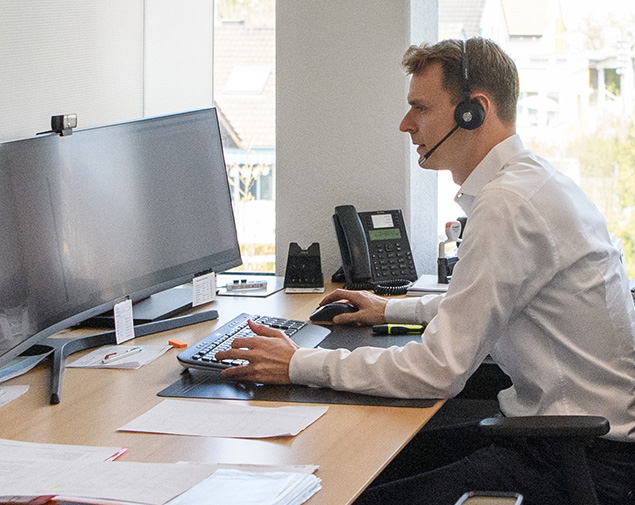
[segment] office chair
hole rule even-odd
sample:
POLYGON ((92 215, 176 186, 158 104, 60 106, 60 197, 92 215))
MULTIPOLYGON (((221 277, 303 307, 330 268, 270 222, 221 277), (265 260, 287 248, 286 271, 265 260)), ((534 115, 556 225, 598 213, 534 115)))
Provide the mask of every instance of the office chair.
POLYGON ((571 502, 577 505, 598 505, 597 498, 586 459, 585 446, 596 437, 606 434, 610 428, 608 420, 602 417, 588 416, 558 416, 500 417, 498 410, 497 393, 511 385, 511 381, 492 360, 486 359, 466 385, 464 389, 448 406, 448 411, 453 414, 453 421, 462 416, 466 417, 466 423, 476 413, 489 411, 477 425, 479 431, 491 437, 505 438, 520 437, 549 439, 551 443, 559 445, 563 460, 563 470, 571 502))
POLYGON ((499 417, 487 418, 478 423, 478 428, 488 436, 501 438, 537 438, 548 439, 551 444, 559 446, 562 457, 563 472, 571 503, 579 505, 595 505, 599 504, 586 458, 585 449, 586 445, 595 438, 608 433, 610 428, 608 420, 602 417, 594 416, 532 416, 528 417, 499 417))

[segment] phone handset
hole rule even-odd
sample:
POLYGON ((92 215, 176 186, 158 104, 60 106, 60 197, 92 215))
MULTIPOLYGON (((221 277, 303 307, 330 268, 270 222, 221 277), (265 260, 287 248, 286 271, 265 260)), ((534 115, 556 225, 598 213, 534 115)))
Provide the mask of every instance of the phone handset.
POLYGON ((371 266, 368 245, 363 227, 357 211, 353 205, 343 205, 335 207, 333 218, 336 234, 342 257, 342 267, 346 283, 351 289, 372 289, 371 278, 371 266))

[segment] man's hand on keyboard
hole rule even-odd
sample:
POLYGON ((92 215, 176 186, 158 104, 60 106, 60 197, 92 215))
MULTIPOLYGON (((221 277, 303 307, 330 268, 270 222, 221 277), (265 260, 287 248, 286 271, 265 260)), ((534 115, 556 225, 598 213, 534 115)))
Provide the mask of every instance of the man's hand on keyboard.
POLYGON ((289 384, 289 364, 293 355, 299 346, 295 343, 281 331, 255 323, 250 320, 249 325, 252 331, 259 336, 244 338, 236 338, 232 344, 232 349, 225 351, 219 351, 216 356, 218 360, 227 359, 240 359, 248 361, 247 365, 235 366, 222 370, 223 376, 234 379, 276 384, 289 384))

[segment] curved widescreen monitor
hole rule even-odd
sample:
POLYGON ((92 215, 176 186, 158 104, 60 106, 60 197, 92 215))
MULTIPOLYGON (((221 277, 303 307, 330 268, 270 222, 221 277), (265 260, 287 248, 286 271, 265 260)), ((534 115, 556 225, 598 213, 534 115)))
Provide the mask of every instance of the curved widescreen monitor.
POLYGON ((59 330, 111 309, 116 300, 129 295, 134 301, 189 281, 198 273, 220 272, 241 264, 240 255, 216 112, 212 108, 76 131, 68 136, 49 135, 0 144, 0 366, 31 345, 59 330))

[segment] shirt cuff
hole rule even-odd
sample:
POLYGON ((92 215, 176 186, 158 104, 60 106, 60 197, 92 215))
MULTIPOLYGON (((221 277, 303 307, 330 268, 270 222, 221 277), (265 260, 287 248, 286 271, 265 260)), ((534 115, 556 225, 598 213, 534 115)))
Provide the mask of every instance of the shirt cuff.
POLYGON ((326 349, 316 348, 301 348, 296 350, 291 359, 289 366, 289 375, 291 383, 296 384, 325 387, 327 386, 323 371, 324 369, 324 362, 328 354, 335 351, 326 349))
POLYGON ((388 323, 416 324, 428 323, 436 316, 439 304, 445 295, 424 295, 420 297, 414 297, 403 299, 394 299, 388 300, 385 310, 384 316, 388 323))

